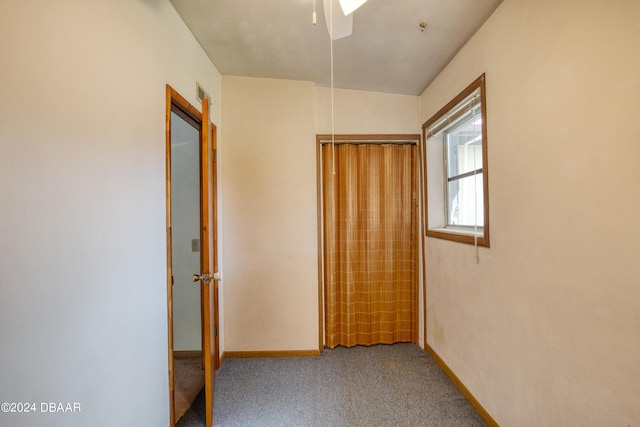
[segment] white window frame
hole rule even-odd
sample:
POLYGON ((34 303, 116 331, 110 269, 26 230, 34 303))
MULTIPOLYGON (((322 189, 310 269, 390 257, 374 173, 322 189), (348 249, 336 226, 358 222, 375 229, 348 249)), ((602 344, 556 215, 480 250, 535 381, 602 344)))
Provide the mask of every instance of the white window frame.
POLYGON ((479 77, 432 117, 422 125, 424 146, 422 152, 424 172, 425 209, 424 213, 426 236, 489 247, 489 207, 486 98, 485 75, 479 77), (475 199, 474 209, 482 206, 482 215, 475 215, 477 219, 473 225, 456 225, 449 222, 448 203, 448 175, 446 134, 472 118, 479 110, 481 118, 481 142, 482 164, 471 172, 482 175, 482 189, 481 200, 475 199))

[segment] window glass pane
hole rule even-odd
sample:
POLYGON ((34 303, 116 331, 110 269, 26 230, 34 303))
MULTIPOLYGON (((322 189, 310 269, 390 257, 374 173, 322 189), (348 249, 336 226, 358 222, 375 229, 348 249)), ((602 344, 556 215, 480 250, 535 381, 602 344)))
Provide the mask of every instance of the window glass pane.
POLYGON ((478 174, 455 180, 449 181, 447 186, 448 192, 447 196, 448 202, 448 226, 475 226, 482 227, 484 223, 483 173, 478 174))
POLYGON ((481 114, 478 113, 464 123, 447 133, 446 141, 447 169, 447 177, 449 178, 482 168, 482 137, 481 114))
POLYGON ((425 148, 423 152, 425 191, 425 214, 426 236, 489 247, 489 191, 486 180, 487 174, 487 118, 485 114, 485 75, 483 74, 468 86, 422 125, 425 148))

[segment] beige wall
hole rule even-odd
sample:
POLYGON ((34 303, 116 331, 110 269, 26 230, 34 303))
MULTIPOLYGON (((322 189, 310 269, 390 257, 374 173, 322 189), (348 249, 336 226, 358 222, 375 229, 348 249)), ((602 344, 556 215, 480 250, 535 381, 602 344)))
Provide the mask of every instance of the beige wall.
MULTIPOLYGON (((318 348, 318 278, 317 255, 316 158, 315 134, 331 132, 329 88, 317 88, 311 83, 305 82, 225 76, 223 80, 223 109, 224 127, 222 133, 221 158, 223 265, 224 351, 289 350, 310 350, 318 348)), ((336 133, 418 133, 418 97, 413 97, 354 91, 336 90, 336 133)))
POLYGON ((640 295, 638 261, 640 254, 640 156, 638 106, 640 95, 640 4, 636 1, 546 1, 526 2, 506 0, 421 97, 421 122, 425 121, 479 75, 486 71, 487 87, 491 249, 481 249, 480 264, 474 264, 473 247, 428 237, 426 246, 428 341, 499 423, 506 426, 561 425, 565 426, 640 425, 640 363, 640 295))
MULTIPOLYGON (((418 97, 412 96, 340 89, 336 89, 334 93, 334 128, 336 134, 396 134, 400 133, 411 134, 419 133, 418 97)), ((330 134, 332 129, 331 118, 331 88, 316 88, 316 117, 317 134, 330 134)))
POLYGON ((225 76, 223 80, 223 107, 224 127, 222 131, 221 168, 223 223, 223 295, 225 330, 224 351, 278 350, 305 350, 318 349, 316 203, 314 117, 314 85, 310 83, 225 76))
POLYGON ((80 402, 80 414, 0 414, 0 424, 15 426, 94 426, 169 425, 169 403, 167 344, 165 186, 165 83, 169 83, 194 104, 196 79, 214 98, 214 120, 219 120, 220 75, 167 0, 23 1, 0 1, 0 94, 0 218, 0 367, 0 402, 80 402))

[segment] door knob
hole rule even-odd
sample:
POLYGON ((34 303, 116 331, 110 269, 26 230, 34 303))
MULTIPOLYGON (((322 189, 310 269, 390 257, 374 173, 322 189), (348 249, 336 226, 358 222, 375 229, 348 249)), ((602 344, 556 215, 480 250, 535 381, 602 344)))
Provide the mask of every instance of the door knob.
POLYGON ((212 278, 213 277, 209 274, 205 274, 207 273, 201 275, 195 274, 193 276, 193 282, 196 282, 201 281, 204 283, 209 283, 212 278))
POLYGON ((201 281, 204 283, 208 283, 213 280, 217 280, 219 281, 221 280, 221 276, 219 272, 217 272, 213 274, 208 274, 206 273, 201 275, 195 274, 193 276, 193 282, 196 282, 201 281))

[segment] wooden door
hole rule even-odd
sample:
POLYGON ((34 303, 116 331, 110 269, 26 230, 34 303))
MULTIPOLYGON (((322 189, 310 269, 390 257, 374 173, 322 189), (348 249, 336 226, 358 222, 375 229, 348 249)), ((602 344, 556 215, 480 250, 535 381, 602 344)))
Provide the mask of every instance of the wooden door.
MULTIPOLYGON (((212 425, 213 411, 214 375, 218 360, 217 325, 217 287, 211 271, 217 270, 217 256, 216 209, 215 152, 212 161, 210 155, 215 146, 215 126, 209 120, 209 100, 203 100, 201 113, 168 85, 167 87, 167 219, 168 323, 170 405, 170 425, 175 426, 175 410, 173 356, 174 337, 173 333, 174 321, 174 306, 173 302, 174 292, 174 259, 175 251, 172 221, 175 208, 173 201, 175 195, 172 191, 172 178, 171 117, 175 115, 199 131, 199 157, 187 166, 195 169, 196 177, 191 182, 198 187, 195 191, 199 194, 199 206, 196 210, 196 223, 199 229, 199 249, 200 255, 197 271, 192 271, 194 286, 200 286, 200 302, 201 322, 200 327, 202 347, 202 366, 204 371, 205 389, 205 418, 207 427, 212 425), (210 169, 215 168, 212 175, 210 169), (210 225, 213 221, 213 231, 210 225), (210 186, 210 177, 213 181, 210 186)), ((189 203, 198 204, 197 200, 189 203)))
POLYGON ((417 342, 417 293, 417 247, 416 150, 415 140, 380 135, 356 140, 349 140, 335 145, 327 144, 319 148, 322 184, 322 224, 325 319, 325 343, 327 347, 384 344, 400 342, 417 342))
MULTIPOLYGON (((201 260, 202 313, 203 323, 202 333, 203 337, 203 361, 205 377, 205 427, 211 427, 213 418, 213 402, 216 349, 216 340, 215 309, 214 305, 215 295, 214 289, 216 280, 212 280, 210 258, 210 242, 211 231, 209 225, 210 220, 209 171, 209 163, 211 127, 209 120, 209 103, 207 99, 202 100, 202 114, 203 118, 202 127, 201 176, 201 237, 202 241, 201 260)), ((213 246, 215 253, 216 241, 213 246)))
POLYGON ((218 282, 220 278, 218 256, 218 219, 217 214, 218 210, 217 187, 217 127, 212 122, 210 131, 211 139, 211 152, 212 156, 211 161, 212 167, 211 181, 211 202, 212 212, 211 216, 212 220, 213 254, 213 270, 217 276, 213 282, 213 323, 215 340, 214 345, 214 357, 213 366, 216 371, 219 367, 220 358, 219 349, 219 317, 218 282))

